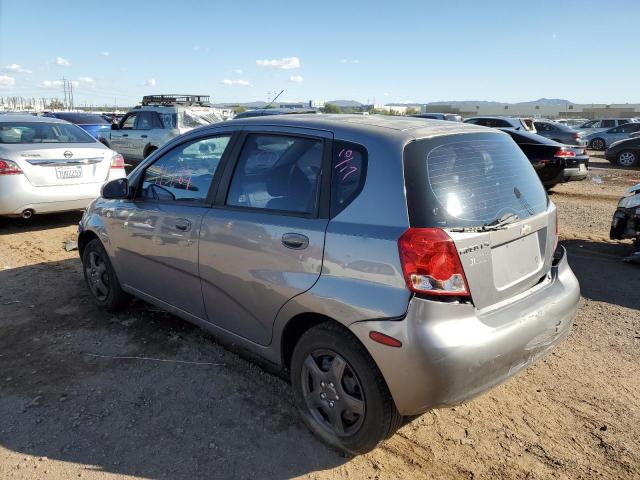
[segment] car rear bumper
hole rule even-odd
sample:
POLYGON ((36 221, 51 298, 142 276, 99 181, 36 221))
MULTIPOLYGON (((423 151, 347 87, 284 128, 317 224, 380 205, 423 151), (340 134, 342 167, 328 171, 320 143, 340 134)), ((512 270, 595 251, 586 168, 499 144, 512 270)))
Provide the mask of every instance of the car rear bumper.
POLYGON ((479 311, 469 304, 439 302, 416 297, 411 300, 406 317, 401 321, 386 320, 354 322, 350 327, 369 351, 385 379, 399 411, 402 415, 416 415, 434 407, 455 405, 473 397, 506 380, 535 361, 568 335, 575 316, 580 295, 578 282, 567 262, 565 249, 561 247, 558 251, 560 255, 545 280, 535 287, 507 303, 479 311), (370 331, 378 331, 401 341, 401 348, 388 347, 369 339, 370 331))
POLYGON ((588 175, 588 169, 585 165, 584 170, 579 167, 565 168, 563 172, 564 177, 564 181, 575 181, 584 180, 588 175))
MULTIPOLYGON (((91 201, 99 196, 103 183, 94 183, 59 186, 43 186, 35 187, 28 181, 24 175, 10 175, 0 177, 0 215, 19 215, 26 210, 31 210, 35 213, 48 213, 82 209, 86 208, 91 201)), ((111 173, 107 181, 124 175, 111 173)))

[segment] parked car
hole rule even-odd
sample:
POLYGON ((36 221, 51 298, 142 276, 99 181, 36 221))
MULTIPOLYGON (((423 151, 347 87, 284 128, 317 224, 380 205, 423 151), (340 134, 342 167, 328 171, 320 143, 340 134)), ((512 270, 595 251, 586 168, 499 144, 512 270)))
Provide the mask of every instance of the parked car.
POLYGON ((417 415, 434 407, 456 405, 502 382, 535 361, 568 334, 579 302, 579 285, 568 264, 564 247, 557 247, 556 207, 548 198, 529 161, 513 141, 503 132, 447 122, 411 122, 395 117, 344 115, 278 115, 225 122, 185 134, 156 151, 125 179, 110 182, 81 219, 78 244, 90 295, 100 308, 126 307, 130 293, 184 318, 290 372, 293 394, 305 422, 321 439, 339 449, 353 453, 367 452, 401 426, 403 416, 417 415))
POLYGON ((72 112, 48 112, 44 116, 61 119, 77 125, 92 136, 106 145, 108 141, 110 133, 110 122, 108 122, 100 115, 96 114, 72 112))
POLYGON ((515 117, 496 117, 487 116, 483 117, 472 117, 464 120, 464 123, 468 123, 493 128, 502 128, 500 129, 508 128, 516 130, 527 131, 534 133, 536 133, 535 127, 530 119, 526 119, 515 117))
POLYGON ((457 114, 445 113, 421 113, 419 114, 414 114, 410 116, 412 117, 423 118, 428 119, 443 120, 449 121, 462 122, 463 120, 461 116, 457 114))
POLYGON ((590 148, 596 150, 605 150, 608 146, 617 141, 627 139, 634 133, 640 132, 640 123, 628 123, 607 130, 594 132, 585 137, 588 142, 590 148))
POLYGON ((112 125, 108 146, 122 154, 129 164, 136 165, 160 147, 176 136, 189 131, 195 128, 208 125, 222 121, 215 110, 211 107, 208 96, 153 95, 143 97, 142 104, 135 107, 124 116, 117 125, 112 125))
POLYGON ((590 121, 587 119, 557 119, 556 122, 567 126, 576 129, 574 128, 578 127, 588 121, 590 121))
POLYGON ((637 120, 630 118, 611 118, 607 119, 590 120, 575 128, 585 133, 585 134, 589 134, 594 132, 606 130, 612 128, 632 122, 634 122, 637 120))
POLYGON ((609 161, 623 167, 634 167, 640 165, 640 136, 627 139, 612 143, 605 152, 605 158, 609 161))
POLYGON ((583 147, 574 147, 562 144, 537 134, 509 129, 500 129, 510 135, 532 164, 544 186, 549 189, 558 184, 570 181, 584 180, 588 176, 589 158, 583 147))
POLYGON ((249 110, 239 113, 234 116, 234 119, 250 118, 254 117, 276 115, 299 114, 318 114, 322 113, 319 110, 310 108, 269 108, 265 109, 261 109, 249 110))
POLYGON ((636 184, 626 190, 625 194, 619 201, 617 208, 613 215, 610 233, 611 240, 634 239, 635 248, 640 251, 640 184, 636 184))
POLYGON ((587 142, 583 137, 583 133, 575 130, 565 125, 551 121, 535 120, 534 124, 537 134, 553 140, 562 144, 579 146, 583 148, 587 146, 587 142))
POLYGON ((123 158, 105 146, 76 125, 54 118, 12 115, 0 117, 0 215, 30 218, 33 214, 83 209, 100 194, 100 190, 105 182, 125 176, 123 158))

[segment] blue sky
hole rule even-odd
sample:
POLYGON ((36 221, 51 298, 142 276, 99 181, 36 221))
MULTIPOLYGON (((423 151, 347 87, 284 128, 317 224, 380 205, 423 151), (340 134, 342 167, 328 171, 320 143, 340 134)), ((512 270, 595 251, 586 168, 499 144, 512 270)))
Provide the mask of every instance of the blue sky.
POLYGON ((75 105, 83 103, 132 105, 148 93, 209 93, 216 102, 264 100, 269 92, 285 89, 282 100, 351 99, 376 103, 451 100, 494 100, 512 102, 541 98, 563 98, 582 103, 613 103, 640 102, 640 2, 636 0, 526 1, 296 1, 242 1, 224 2, 111 0, 104 2, 70 1, 0 0, 0 95, 62 97, 61 77, 75 81, 75 105))

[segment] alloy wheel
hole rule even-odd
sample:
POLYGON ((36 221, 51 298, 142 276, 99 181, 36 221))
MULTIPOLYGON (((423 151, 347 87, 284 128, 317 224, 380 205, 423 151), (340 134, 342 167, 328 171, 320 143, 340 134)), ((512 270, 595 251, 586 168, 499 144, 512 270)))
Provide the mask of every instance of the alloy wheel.
POLYGON ((618 162, 621 166, 628 167, 633 166, 636 162, 636 155, 632 152, 622 152, 618 157, 618 162))
POLYGON ((105 261, 99 253, 91 250, 88 254, 88 261, 85 267, 86 276, 88 285, 93 295, 100 301, 104 301, 109 296, 109 280, 107 268, 105 261))
POLYGON ((340 436, 350 436, 359 430, 364 420, 366 407, 363 389, 355 372, 351 366, 342 356, 330 350, 317 350, 309 354, 305 360, 301 371, 303 396, 309 412, 319 424, 333 434, 340 436))
POLYGON ((596 139, 592 141, 591 145, 594 150, 600 150, 604 149, 604 141, 600 139, 596 139))

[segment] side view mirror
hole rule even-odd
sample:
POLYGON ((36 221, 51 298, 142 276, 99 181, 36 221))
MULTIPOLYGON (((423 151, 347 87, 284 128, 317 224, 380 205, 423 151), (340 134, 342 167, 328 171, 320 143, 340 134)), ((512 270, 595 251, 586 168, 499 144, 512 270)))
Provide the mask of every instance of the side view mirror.
POLYGON ((101 196, 106 199, 124 199, 128 197, 129 193, 129 189, 128 180, 125 178, 120 178, 108 182, 102 187, 101 196))
POLYGON ((119 129, 119 125, 117 123, 113 123, 112 125, 111 123, 111 130, 117 130, 119 129))

